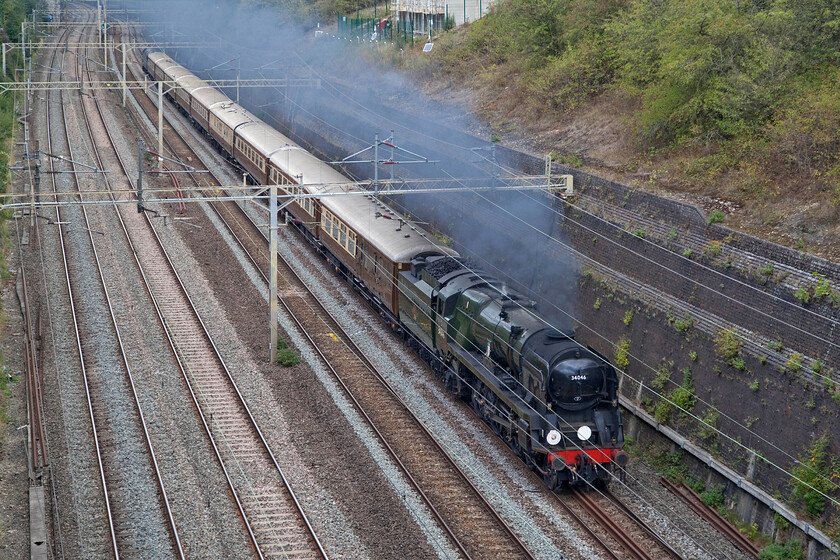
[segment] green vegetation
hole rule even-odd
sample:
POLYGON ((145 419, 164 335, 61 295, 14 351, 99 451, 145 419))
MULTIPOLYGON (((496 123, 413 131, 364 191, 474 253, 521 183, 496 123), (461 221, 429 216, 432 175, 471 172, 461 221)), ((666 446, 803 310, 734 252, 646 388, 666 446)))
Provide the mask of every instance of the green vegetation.
POLYGON ((795 298, 804 304, 808 304, 811 299, 811 295, 808 289, 803 287, 799 287, 793 294, 795 298))
POLYGON ((722 515, 726 515, 725 504, 725 499, 722 486, 715 486, 699 494, 702 501, 707 505, 718 510, 722 515))
POLYGON ((794 464, 791 470, 792 477, 790 481, 793 496, 802 502, 807 513, 814 516, 819 516, 826 507, 826 496, 836 489, 832 481, 840 480, 840 460, 836 457, 831 456, 829 451, 830 435, 826 433, 819 437, 815 436, 810 445, 794 464))
POLYGON ((774 271, 774 267, 773 263, 767 263, 758 269, 759 273, 765 276, 772 276, 772 275, 774 271))
MULTIPOLYGON (((6 93, 0 96, 0 192, 7 193, 9 177, 8 166, 12 163, 11 159, 13 151, 16 120, 15 105, 16 95, 6 93)), ((4 42, 20 42, 21 23, 37 2, 33 0, 0 0, 0 37, 5 33, 9 39, 3 38, 4 42)), ((7 402, 11 393, 7 385, 15 380, 4 368, 0 367, 0 431, 8 421, 7 412, 7 402)), ((6 221, 8 217, 5 212, 0 212, 0 277, 8 278, 9 274, 6 259, 9 242, 8 227, 6 221)), ((6 53, 7 76, 2 76, 2 81, 12 81, 15 77, 14 69, 23 63, 19 48, 6 53)), ((4 361, 0 354, 0 364, 4 361)), ((0 305, 0 315, 3 309, 0 305)))
POLYGON ((600 297, 597 297, 593 305, 593 308, 597 310, 600 309, 601 305, 602 305, 602 301, 600 297))
POLYGON ((669 363, 664 362, 658 367, 655 378, 651 382, 651 386, 659 391, 663 391, 665 387, 668 383, 670 379, 671 372, 669 363))
POLYGON ((726 363, 742 371, 746 368, 742 358, 739 356, 743 342, 737 331, 737 327, 733 327, 719 331, 715 338, 715 351, 719 358, 726 363))
POLYGON ((629 350, 630 340, 622 336, 619 341, 615 346, 615 364, 622 370, 626 370, 629 365, 629 350))
POLYGON ((719 210, 714 210, 710 212, 707 218, 707 222, 709 225, 717 223, 723 222, 725 218, 725 214, 719 210))
POLYGON ((694 324, 694 319, 686 315, 683 319, 674 319, 673 324, 674 328, 679 332, 684 333, 688 331, 694 324))
MULTIPOLYGON (((487 92, 489 99, 505 92, 517 101, 517 113, 532 118, 559 117, 586 106, 619 113, 633 136, 631 143, 640 161, 690 188, 726 183, 722 188, 728 198, 760 205, 780 194, 817 198, 827 203, 818 218, 829 225, 840 201, 840 159, 838 155, 840 120, 840 24, 840 5, 830 0, 791 2, 784 0, 561 0, 510 0, 497 4, 488 16, 437 40, 435 51, 410 62, 418 73, 439 83, 464 84, 487 92)), ((712 213, 709 221, 717 221, 723 216, 712 213)), ((767 209, 768 216, 779 213, 777 209, 767 209)))
POLYGON ((700 437, 705 440, 711 440, 717 436, 716 424, 721 413, 715 408, 709 408, 701 418, 703 423, 699 431, 700 437))
POLYGON ((690 359, 692 362, 696 362, 698 358, 698 353, 695 351, 691 351, 689 354, 690 359))
POLYGON ((285 367, 291 367, 296 365, 301 362, 301 358, 297 351, 289 347, 288 343, 282 337, 278 337, 277 344, 277 351, 276 362, 285 367))
POLYGON ((717 240, 713 240, 708 243, 704 248, 704 252, 705 252, 712 256, 719 256, 721 252, 722 246, 722 242, 717 240))
POLYGON ((795 352, 791 354, 785 365, 788 371, 794 374, 798 373, 803 368, 804 357, 801 353, 795 352))
POLYGON ((689 368, 683 368, 683 379, 682 384, 674 389, 671 395, 671 398, 675 404, 677 406, 685 412, 692 412, 696 399, 693 386, 691 372, 689 368))
POLYGON ((629 326, 632 321, 634 315, 634 311, 631 309, 626 311, 623 319, 623 323, 628 326, 629 326))
POLYGON ((760 551, 758 556, 759 560, 801 560, 803 557, 803 549, 802 544, 798 541, 792 541, 783 545, 776 544, 772 544, 765 547, 760 551))

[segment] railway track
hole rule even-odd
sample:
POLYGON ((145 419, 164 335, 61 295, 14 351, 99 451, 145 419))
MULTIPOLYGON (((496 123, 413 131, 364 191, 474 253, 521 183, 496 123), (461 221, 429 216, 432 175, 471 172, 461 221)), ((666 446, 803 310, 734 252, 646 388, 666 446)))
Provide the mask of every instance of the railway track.
MULTIPOLYGON (((352 340, 322 306, 289 266, 281 257, 279 276, 281 302, 325 361, 341 364, 341 375, 330 366, 358 407, 363 407, 365 401, 373 403, 366 408, 371 410, 403 408, 399 398, 394 391, 388 388, 391 397, 396 400, 384 406, 373 395, 375 382, 376 370, 353 344, 352 340), (348 365, 358 361, 358 371, 348 365), (346 377, 349 370, 354 375, 346 377)), ((269 283, 264 271, 268 268, 267 242, 264 232, 245 218, 237 204, 227 203, 213 203, 213 208, 256 268, 262 272, 264 280, 269 283)), ((634 543, 634 537, 628 535, 617 526, 612 528, 614 538, 619 539, 630 553, 638 552, 637 558, 645 558, 643 549, 634 543)), ((170 142, 170 149, 184 161, 191 161, 196 156, 176 134, 174 140, 170 142)), ((650 529, 646 527, 647 537, 656 540, 667 553, 657 557, 681 558, 650 529)), ((611 554, 610 546, 589 529, 587 524, 578 518, 578 522, 611 554)), ((396 430, 398 440, 419 441, 416 437, 405 437, 405 428, 401 426, 396 430)), ((644 526, 643 522, 623 507, 625 517, 634 519, 636 530, 644 526)), ((364 413, 368 420, 381 437, 386 437, 376 427, 377 419, 364 413)), ((464 555, 470 555, 470 551, 463 547, 453 529, 453 540, 459 544, 464 555)), ((591 499, 588 503, 597 519, 601 519, 591 499)), ((395 424, 391 415, 383 419, 384 425, 395 424)), ((397 451, 388 446, 395 458, 397 451)), ((424 449, 422 455, 427 457, 430 453, 424 449)), ((432 503, 433 510, 440 515, 432 503)), ((434 471, 441 472, 437 466, 434 471)))
POLYGON ((651 527, 631 511, 609 492, 591 491, 576 489, 571 492, 574 500, 622 547, 627 555, 636 560, 660 560, 669 559, 684 560, 683 556, 666 543, 651 527))
MULTIPOLYGON (((142 220, 138 220, 136 213, 129 212, 134 219, 129 241, 162 326, 177 358, 191 397, 213 447, 257 556, 261 558, 323 558, 327 556, 264 436, 194 305, 148 214, 142 214, 142 220), (137 221, 143 222, 139 232, 137 221)), ((119 163, 132 189, 125 164, 117 152, 119 163)))
MULTIPOLYGON (((287 263, 281 259, 278 275, 280 289, 285 295, 280 301, 383 444, 387 451, 438 520, 441 527, 450 537, 452 544, 465 558, 478 558, 488 554, 500 558, 532 558, 526 547, 454 462, 434 437, 400 399, 384 378, 358 348, 287 263), (423 465, 411 469, 407 465, 423 465)), ((247 218, 237 205, 229 203, 213 203, 214 209, 268 284, 268 244, 263 232, 247 218)), ((183 161, 192 161, 196 156, 183 140, 173 131, 164 137, 172 154, 183 161)), ((148 112, 152 108, 145 100, 140 102, 148 112)))
MULTIPOLYGON (((109 551, 113 557, 164 553, 173 556, 179 549, 178 538, 135 388, 120 336, 88 213, 84 207, 63 209, 56 207, 56 215, 67 290, 72 313, 81 377, 84 386, 110 537, 109 551), (136 460, 129 464, 127 458, 146 455, 146 462, 136 460), (127 402, 129 389, 134 398, 133 406, 127 402), (100 345, 103 338, 112 340, 112 344, 100 345), (79 231, 86 231, 88 239, 84 240, 79 231), (145 450, 137 452, 145 444, 145 450)), ((62 131, 52 132, 52 117, 47 119, 48 153, 68 154, 71 162, 77 161, 74 152, 75 139, 71 139, 68 112, 76 109, 71 101, 65 101, 63 92, 51 92, 47 99, 47 115, 56 98, 62 131)), ((51 174, 54 193, 71 186, 81 199, 85 188, 72 163, 64 163, 59 171, 70 173, 72 181, 61 181, 51 174)), ((79 56, 67 70, 68 75, 80 75, 79 56)), ((53 55, 52 68, 57 58, 57 50, 53 55)))
POLYGON ((683 483, 675 484, 663 476, 660 480, 662 485, 686 503, 696 513, 708 522, 719 532, 746 554, 753 558, 758 558, 759 550, 750 540, 712 508, 705 503, 697 493, 683 483))

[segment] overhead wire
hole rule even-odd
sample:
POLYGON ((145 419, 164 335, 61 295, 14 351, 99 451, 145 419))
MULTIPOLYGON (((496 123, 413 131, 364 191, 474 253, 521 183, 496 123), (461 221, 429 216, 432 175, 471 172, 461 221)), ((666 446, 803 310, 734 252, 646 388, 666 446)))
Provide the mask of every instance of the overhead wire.
MULTIPOLYGON (((340 132, 346 136, 353 138, 361 142, 364 142, 364 140, 360 138, 356 137, 350 133, 348 133, 348 132, 338 128, 339 127, 336 127, 330 123, 328 123, 319 118, 317 115, 315 115, 298 104, 296 102, 292 101, 299 109, 305 111, 306 113, 319 120, 326 125, 339 132, 340 132)), ((632 379, 637 382, 641 385, 644 386, 644 385, 642 382, 631 377, 631 379, 632 379)), ((338 94, 346 97, 346 94, 339 92, 336 89, 336 93, 338 93, 338 94)), ((724 432, 719 432, 726 437, 730 437, 728 435, 724 434, 722 433, 724 432)), ((645 364, 648 368, 653 369, 652 367, 647 364, 645 364)), ((586 328, 590 330, 593 332, 596 332, 594 331, 588 327, 586 328)), ((644 363, 639 360, 634 356, 632 356, 636 359, 642 363, 644 363)), ((458 146, 459 148, 464 149, 463 147, 459 146, 458 146)), ((323 76, 318 75, 320 76, 323 80, 323 76)), ((452 144, 453 146, 457 146, 458 145, 452 144)), ((705 288, 709 289, 708 287, 704 286, 702 287, 707 287, 705 288)), ((329 81, 326 81, 326 83, 329 83, 329 81)), ((298 53, 296 52, 295 54, 297 55, 298 53)), ((745 447, 745 449, 749 449, 747 448, 745 447)), ((655 394, 655 391, 651 391, 654 392, 655 394)), ((662 395, 663 397, 665 396, 663 395, 662 395)), ((625 374, 626 376, 626 371, 625 374)), ((646 385, 645 387, 647 388, 646 385)), ((786 472, 788 471, 783 471, 786 472)), ((784 301, 783 299, 782 301, 784 301)), ((585 324, 584 326, 586 326, 585 324)), ((594 333, 596 334, 598 333, 594 333)), ((603 336, 602 338, 604 338, 603 336)), ((749 429, 748 431, 750 431, 749 429)), ((758 437, 760 437, 759 435, 758 437)), ((769 441, 768 443, 770 443, 769 441)), ((750 451, 752 451, 751 449, 750 451)), ((273 119, 273 116, 272 117, 273 119)), ((771 444, 772 446, 772 443, 771 444)))

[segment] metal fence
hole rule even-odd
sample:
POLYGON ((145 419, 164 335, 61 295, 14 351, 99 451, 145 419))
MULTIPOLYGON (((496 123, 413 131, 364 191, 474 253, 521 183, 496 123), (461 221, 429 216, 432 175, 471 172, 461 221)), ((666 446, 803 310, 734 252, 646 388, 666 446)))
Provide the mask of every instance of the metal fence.
POLYGON ((415 30, 414 22, 410 20, 394 21, 390 19, 358 18, 338 15, 338 36, 350 40, 355 40, 368 42, 373 41, 386 41, 400 44, 413 43, 415 30))

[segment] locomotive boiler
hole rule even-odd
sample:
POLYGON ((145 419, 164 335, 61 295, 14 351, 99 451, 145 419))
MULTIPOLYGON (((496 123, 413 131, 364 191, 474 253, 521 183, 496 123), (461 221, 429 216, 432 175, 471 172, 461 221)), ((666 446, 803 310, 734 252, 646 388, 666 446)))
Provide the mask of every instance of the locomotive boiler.
POLYGON ((450 256, 422 256, 413 260, 411 269, 400 274, 400 320, 417 338, 413 343, 418 346, 451 390, 467 401, 498 435, 536 471, 542 474, 549 487, 607 480, 616 468, 626 465, 628 457, 623 450, 623 429, 617 401, 618 380, 615 369, 602 355, 579 344, 571 332, 561 332, 548 325, 537 313, 535 303, 497 280, 464 265, 461 259, 450 256))

